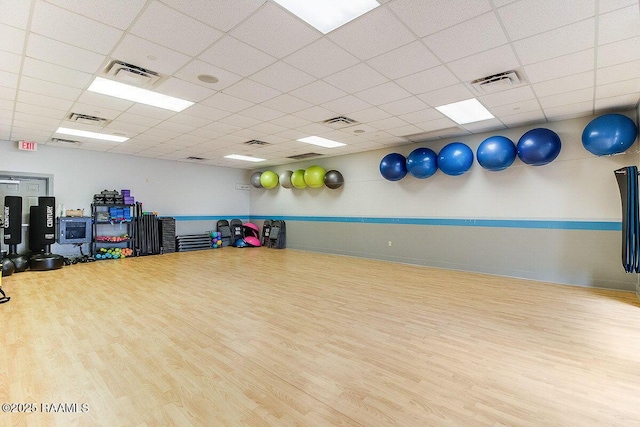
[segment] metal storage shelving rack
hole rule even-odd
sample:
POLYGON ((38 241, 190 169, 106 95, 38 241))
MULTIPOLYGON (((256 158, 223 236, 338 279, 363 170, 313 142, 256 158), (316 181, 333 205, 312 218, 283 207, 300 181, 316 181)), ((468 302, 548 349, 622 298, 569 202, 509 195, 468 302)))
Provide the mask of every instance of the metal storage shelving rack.
POLYGON ((131 211, 134 205, 126 204, 107 204, 95 203, 91 205, 92 225, 92 237, 91 254, 94 256, 101 247, 111 247, 128 248, 133 249, 133 242, 134 240, 132 223, 133 219, 131 211), (110 212, 110 208, 122 209, 128 211, 128 215, 126 215, 121 218, 112 218, 110 212), (110 241, 105 238, 110 237, 120 237, 127 234, 128 238, 118 241, 110 241))

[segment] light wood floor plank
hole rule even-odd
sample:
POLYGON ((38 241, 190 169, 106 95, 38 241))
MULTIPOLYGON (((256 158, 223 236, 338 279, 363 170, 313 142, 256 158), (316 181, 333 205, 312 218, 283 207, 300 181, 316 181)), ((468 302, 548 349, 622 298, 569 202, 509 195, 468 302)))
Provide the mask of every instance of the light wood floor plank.
POLYGON ((637 425, 640 418, 640 304, 633 293, 575 287, 291 250, 225 248, 213 250, 80 264, 49 272, 27 272, 3 278, 3 287, 13 299, 0 307, 1 337, 0 403, 84 404, 89 411, 66 413, 0 413, 0 425, 31 426, 405 426, 478 425, 541 426, 637 425))

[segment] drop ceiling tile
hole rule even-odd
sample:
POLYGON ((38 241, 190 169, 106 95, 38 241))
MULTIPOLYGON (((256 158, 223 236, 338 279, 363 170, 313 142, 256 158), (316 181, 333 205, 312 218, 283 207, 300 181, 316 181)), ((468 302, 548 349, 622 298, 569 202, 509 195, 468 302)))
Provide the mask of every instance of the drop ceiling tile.
POLYGON ((175 112, 151 106, 140 104, 134 104, 126 110, 128 112, 134 114, 165 120, 175 115, 175 112))
POLYGON ((281 94, 281 92, 254 81, 245 79, 223 90, 226 94, 252 102, 259 103, 266 101, 281 94))
POLYGON ((462 81, 469 81, 511 70, 518 68, 520 64, 515 55, 510 45, 505 45, 484 52, 451 62, 447 64, 450 70, 462 81))
POLYGON ((175 132, 181 135, 188 132, 193 131, 196 127, 174 122, 175 121, 165 120, 154 127, 154 129, 165 131, 175 132))
POLYGON ((599 0, 599 7, 598 9, 601 15, 602 14, 631 5, 637 5, 637 0, 599 0))
POLYGON ((48 0, 48 2, 68 10, 87 17, 104 24, 124 30, 128 28, 146 4, 146 0, 134 0, 120 1, 115 8, 113 2, 101 2, 103 1, 92 2, 88 8, 86 0, 48 0))
POLYGON ((380 105, 378 107, 392 115, 397 116, 427 109, 428 107, 423 101, 418 98, 413 96, 388 103, 380 105))
POLYGON ((222 32, 200 22, 186 15, 157 2, 150 4, 131 29, 131 33, 161 45, 192 56, 197 55, 222 36, 222 32))
POLYGON ((22 73, 23 75, 46 81, 76 88, 82 89, 88 86, 93 76, 91 74, 75 70, 49 63, 26 57, 24 61, 22 73))
POLYGON ((423 40, 428 47, 444 62, 448 62, 468 56, 506 44, 508 41, 497 18, 493 12, 490 12, 426 37, 423 40))
POLYGON ((25 128, 21 128, 14 125, 12 128, 11 137, 6 139, 17 140, 30 140, 43 143, 48 140, 51 136, 52 132, 49 132, 31 129, 30 127, 25 128))
POLYGON ((379 73, 369 66, 363 63, 351 67, 327 77, 324 80, 334 86, 347 92, 351 93, 373 87, 389 81, 386 77, 379 73))
POLYGON ((285 62, 318 78, 322 78, 357 64, 359 60, 326 38, 322 38, 290 55, 283 59, 285 62))
POLYGON ((458 0, 454 1, 444 0, 417 1, 413 0, 397 0, 388 5, 402 21, 420 37, 423 37, 452 26, 492 10, 489 1, 484 0, 468 1, 458 0))
POLYGON ((512 40, 517 40, 547 31, 595 16, 595 0, 524 0, 515 2, 498 9, 498 13, 506 30, 512 40))
POLYGON ((456 123, 445 117, 437 119, 423 122, 415 124, 424 132, 431 132, 440 130, 451 129, 460 129, 456 123))
POLYGON ((617 96, 599 99, 596 99, 595 103, 595 107, 596 111, 612 111, 610 110, 618 111, 624 109, 635 108, 638 104, 639 99, 640 101, 640 92, 636 92, 634 93, 626 94, 617 96))
POLYGON ((190 62, 176 73, 174 76, 194 84, 210 89, 219 91, 239 81, 243 77, 197 59, 190 62), (213 83, 207 83, 198 79, 198 76, 203 74, 211 75, 217 78, 219 82, 213 83))
POLYGON ((292 115, 288 115, 272 120, 270 123, 287 128, 296 128, 310 124, 313 121, 308 120, 292 115))
POLYGON ((350 114, 350 118, 354 119, 362 123, 368 123, 374 121, 385 119, 391 117, 391 115, 377 107, 374 107, 356 112, 350 114))
POLYGON ((282 58, 290 54, 320 38, 322 34, 275 3, 269 2, 248 18, 230 31, 230 35, 277 58, 282 58))
POLYGON ((317 80, 310 75, 281 61, 279 61, 259 71, 251 76, 251 80, 253 80, 283 92, 288 92, 317 80))
POLYGON ((602 84, 615 83, 613 82, 628 80, 640 76, 640 60, 634 61, 603 68, 598 68, 596 71, 597 84, 602 84))
POLYGON ((231 112, 212 107, 202 104, 195 104, 183 111, 180 115, 181 116, 184 114, 213 121, 218 120, 224 117, 231 115, 231 112))
POLYGON ((596 88, 595 95, 596 99, 608 98, 618 96, 625 95, 631 93, 640 92, 640 78, 635 78, 630 80, 613 83, 600 86, 596 88))
POLYGON ((203 87, 171 76, 170 78, 160 84, 155 90, 160 93, 194 102, 200 102, 216 93, 213 89, 207 89, 203 87))
POLYGON ((201 102, 201 104, 225 111, 233 112, 237 112, 255 105, 253 102, 246 101, 242 99, 226 94, 222 92, 218 92, 205 100, 201 102))
POLYGON ((306 109, 312 106, 312 104, 287 94, 282 94, 263 103, 264 106, 270 108, 290 114, 298 111, 306 109))
POLYGON ((77 101, 86 104, 99 106, 104 108, 108 108, 113 110, 124 111, 134 105, 133 102, 114 97, 101 94, 93 92, 84 91, 80 96, 77 101))
POLYGON ((248 128, 253 131, 264 133, 267 137, 264 138, 265 142, 273 143, 273 141, 280 138, 268 138, 268 135, 275 134, 286 130, 288 128, 281 126, 277 125, 271 122, 266 122, 248 128))
POLYGON ((328 110, 334 111, 341 115, 345 115, 353 112, 362 110, 371 107, 371 105, 352 95, 347 95, 347 96, 330 101, 321 105, 328 110))
POLYGON ((413 34, 384 7, 379 7, 337 29, 327 35, 334 42, 362 60, 366 60, 398 48, 415 40, 413 34))
POLYGON ((499 118, 506 126, 511 127, 516 127, 540 123, 546 122, 546 117, 540 109, 536 109, 538 110, 529 111, 507 116, 499 118))
POLYGON ((0 70, 5 71, 12 73, 18 74, 20 71, 22 56, 5 51, 0 50, 0 70))
POLYGON ((507 128, 500 120, 496 119, 490 119, 478 122, 470 123, 465 125, 461 125, 462 128, 470 132, 475 133, 488 132, 500 130, 507 128))
POLYGON ((458 84, 449 87, 425 93, 418 96, 421 100, 425 102, 430 106, 435 107, 472 98, 475 97, 464 84, 458 84))
POLYGON ((225 135, 221 132, 203 128, 199 128, 192 131, 188 134, 185 135, 193 135, 197 137, 201 137, 207 140, 215 139, 223 135, 225 135))
POLYGON ((103 55, 107 55, 114 47, 122 36, 124 32, 99 22, 68 11, 38 0, 35 4, 31 25, 31 32, 61 42, 103 55))
POLYGON ((112 58, 164 74, 171 75, 188 63, 191 59, 191 57, 165 47, 130 34, 128 33, 113 53, 112 58))
POLYGON ((513 43, 515 50, 523 64, 530 64, 584 50, 594 47, 595 39, 595 19, 591 18, 582 21, 524 39, 517 41, 513 43))
POLYGON ((208 118, 201 117, 186 113, 190 110, 188 108, 187 110, 168 119, 167 118, 167 122, 180 124, 184 125, 189 126, 195 129, 206 125, 210 123, 212 119, 208 118))
POLYGON ((441 63, 419 40, 406 45, 374 58, 370 59, 367 63, 385 76, 391 79, 396 79, 441 65, 441 63))
MULTIPOLYGON (((295 116, 312 122, 322 122, 326 120, 330 119, 336 116, 337 112, 318 106, 313 106, 313 107, 294 113, 295 116)), ((307 123, 300 126, 307 126, 307 123)))
POLYGON ((186 2, 183 0, 162 0, 163 2, 180 11, 196 19, 221 30, 227 32, 244 20, 264 4, 267 0, 245 0, 241 1, 233 0, 190 0, 186 2))
POLYGON ((372 105, 379 105, 388 103, 409 97, 411 94, 394 82, 389 82, 378 86, 354 93, 356 96, 372 105))
POLYGON ((415 95, 447 87, 459 83, 459 79, 444 66, 439 66, 434 68, 410 75, 397 80, 395 82, 411 93, 415 95))
POLYGON ((485 95, 479 96, 478 99, 486 108, 510 104, 535 98, 535 95, 530 86, 523 86, 485 95))
POLYGON ((13 124, 14 127, 27 129, 45 132, 51 133, 55 131, 58 127, 58 123, 54 124, 46 124, 38 123, 32 120, 26 121, 21 121, 14 117, 13 124))
POLYGON ((261 123, 261 121, 239 114, 233 114, 223 118, 219 120, 219 122, 239 128, 233 132, 236 132, 244 128, 250 127, 261 123))
POLYGON ((587 71, 587 72, 575 74, 556 79, 533 84, 532 87, 538 97, 542 97, 560 93, 583 89, 594 85, 594 71, 587 71))
POLYGON ((209 49, 199 55, 199 59, 245 77, 252 74, 276 61, 275 58, 232 37, 227 35, 219 40, 209 49))
POLYGON ((26 32, 23 30, 17 28, 2 24, 0 24, 0 40, 2 40, 2 45, 0 45, 0 49, 11 52, 17 54, 22 54, 24 47, 26 32))
POLYGON ((553 121, 564 120, 571 118, 584 116, 593 114, 593 101, 586 101, 578 103, 549 108, 545 108, 544 112, 548 120, 553 121))
POLYGON ((575 53, 525 66, 524 68, 528 81, 532 84, 545 81, 593 70, 594 66, 594 49, 587 49, 587 50, 575 53))
POLYGON ((47 123, 52 125, 59 124, 66 116, 66 111, 52 109, 44 107, 21 103, 16 103, 15 113, 16 112, 15 118, 24 121, 29 121, 29 117, 32 117, 34 121, 38 121, 39 117, 41 123, 47 123))
POLYGON ((26 53, 28 57, 70 68, 80 71, 92 74, 99 70, 105 59, 103 55, 63 43, 32 33, 28 38, 26 53))
POLYGON ((390 117, 383 119, 369 122, 368 125, 376 129, 381 130, 387 131, 387 130, 405 126, 410 124, 396 117, 390 117))
POLYGON ((71 107, 73 105, 73 101, 48 96, 31 92, 19 91, 17 98, 18 102, 29 104, 35 106, 50 108, 56 110, 60 110, 64 112, 68 111, 71 107))
POLYGON ((142 116, 128 112, 122 112, 117 118, 119 122, 135 124, 149 128, 159 124, 162 120, 160 119, 142 116))
POLYGON ((553 95, 539 98, 539 101, 545 112, 550 108, 558 107, 564 105, 575 104, 588 101, 593 101, 594 97, 594 89, 591 87, 570 92, 566 92, 561 94, 553 95))
POLYGON ((27 28, 31 6, 32 2, 22 1, 17 0, 10 3, 3 3, 2 13, 0 15, 0 23, 6 24, 18 28, 23 29, 27 28))
POLYGON ((75 100, 80 94, 82 90, 49 82, 48 82, 30 77, 23 76, 20 81, 20 90, 34 93, 47 95, 52 97, 70 100, 75 100))
POLYGON ((11 89, 17 89, 18 85, 19 75, 15 73, 12 73, 0 70, 0 87, 11 89))
POLYGON ((274 109, 269 108, 263 105, 256 105, 242 111, 241 114, 244 116, 250 117, 262 121, 267 121, 275 119, 284 115, 285 113, 279 111, 274 109))
POLYGON ((495 8, 498 8, 518 0, 493 0, 493 2, 492 2, 495 8))
POLYGON ((597 67, 600 68, 611 66, 640 59, 640 37, 634 37, 605 45, 599 46, 597 52, 597 67))
POLYGON ((409 123, 414 124, 443 118, 443 116, 440 112, 433 108, 428 108, 422 110, 404 114, 398 115, 398 119, 399 118, 409 123))
POLYGON ((638 3, 631 6, 608 13, 599 16, 598 25, 598 44, 602 45, 618 41, 632 37, 640 36, 640 16, 638 3))
MULTIPOLYGON (((2 86, 0 86, 0 99, 12 101, 16 99, 17 94, 17 90, 16 89, 2 86)), ((0 72, 0 81, 3 77, 2 76, 2 72, 0 72)))
POLYGON ((313 104, 322 104, 329 101, 345 96, 345 92, 321 80, 315 82, 297 89, 291 92, 292 95, 313 104))
POLYGON ((136 135, 146 131, 149 127, 131 123, 123 122, 115 120, 104 127, 113 132, 123 133, 131 135, 136 135))
POLYGON ((70 108, 70 112, 103 118, 109 120, 113 120, 121 114, 121 110, 113 110, 99 106, 87 104, 77 102, 70 108))
POLYGON ((522 101, 510 104, 492 107, 488 108, 492 114, 497 117, 502 118, 506 116, 528 112, 533 111, 537 111, 541 108, 538 99, 529 99, 531 100, 522 101))
POLYGON ((403 126, 386 130, 386 132, 392 135, 401 137, 411 135, 422 132, 421 128, 417 127, 418 126, 408 124, 408 125, 403 126))

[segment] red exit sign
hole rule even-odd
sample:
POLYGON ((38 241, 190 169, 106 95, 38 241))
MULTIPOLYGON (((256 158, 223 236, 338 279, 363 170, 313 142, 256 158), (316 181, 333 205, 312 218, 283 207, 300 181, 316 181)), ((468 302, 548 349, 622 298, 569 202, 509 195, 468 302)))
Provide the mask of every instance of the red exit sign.
POLYGON ((37 143, 33 141, 19 141, 18 143, 18 147, 20 150, 31 151, 37 151, 37 143))

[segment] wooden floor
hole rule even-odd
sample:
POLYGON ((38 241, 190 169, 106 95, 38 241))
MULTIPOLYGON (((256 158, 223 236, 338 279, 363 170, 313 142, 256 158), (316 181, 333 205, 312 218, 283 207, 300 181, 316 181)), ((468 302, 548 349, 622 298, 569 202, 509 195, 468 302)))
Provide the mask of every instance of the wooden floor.
POLYGON ((81 264, 49 272, 27 272, 3 278, 3 288, 13 299, 0 307, 0 403, 14 403, 10 410, 33 410, 37 413, 0 413, 0 426, 426 426, 637 426, 640 422, 640 303, 632 293, 581 288, 291 250, 225 248, 205 251, 81 264))

